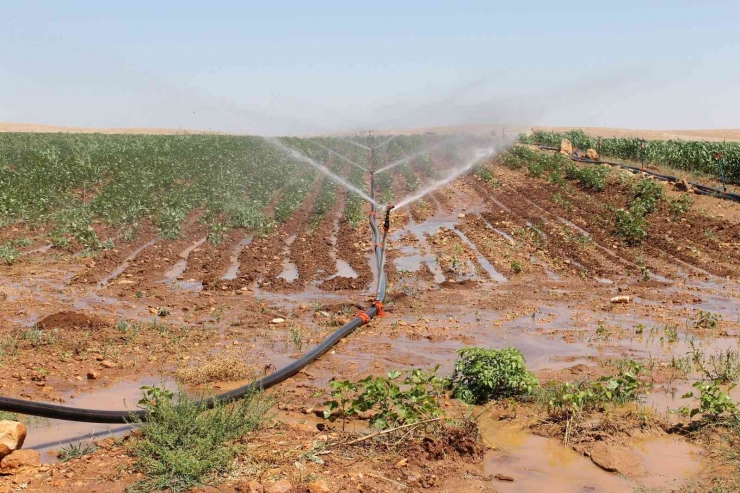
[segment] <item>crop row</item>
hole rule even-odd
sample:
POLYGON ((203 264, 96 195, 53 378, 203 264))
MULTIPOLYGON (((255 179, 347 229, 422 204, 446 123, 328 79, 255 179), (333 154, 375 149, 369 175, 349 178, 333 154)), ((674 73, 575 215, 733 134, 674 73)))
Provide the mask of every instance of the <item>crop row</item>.
MULTIPOLYGON (((149 219, 163 237, 173 239, 178 237, 187 217, 199 208, 201 221, 208 225, 215 240, 228 228, 239 227, 265 231, 274 222, 264 213, 274 199, 274 221, 285 222, 303 203, 322 175, 314 168, 293 158, 263 138, 247 136, 205 135, 128 135, 0 133, 0 226, 23 224, 31 228, 46 226, 54 246, 65 247, 74 242, 78 247, 91 250, 108 247, 120 238, 131 241, 143 219, 149 219), (98 238, 100 224, 119 232, 109 238, 98 238)), ((351 166, 322 147, 329 148, 364 167, 369 167, 368 151, 338 138, 284 138, 284 143, 321 164, 331 163, 332 172, 346 175, 351 183, 367 191, 367 173, 357 166, 351 166)), ((424 140, 419 136, 400 136, 376 152, 378 165, 400 158, 418 148, 424 140)), ((336 201, 337 185, 329 179, 323 179, 312 210, 312 224, 324 216, 336 201)), ((346 193, 344 217, 356 226, 363 220, 363 199, 356 194, 346 193)), ((392 193, 393 175, 399 172, 408 175, 408 169, 394 169, 378 175, 381 190, 392 193)), ((431 161, 424 166, 431 170, 431 161)))
POLYGON ((520 135, 521 142, 551 146, 559 146, 563 138, 570 140, 576 148, 583 150, 594 148, 602 155, 637 161, 667 165, 680 170, 714 176, 719 176, 717 155, 721 155, 725 174, 728 181, 740 182, 740 142, 721 142, 670 140, 656 140, 646 141, 635 137, 621 138, 602 138, 589 136, 581 130, 574 130, 562 133, 554 132, 536 131, 529 135, 520 135))

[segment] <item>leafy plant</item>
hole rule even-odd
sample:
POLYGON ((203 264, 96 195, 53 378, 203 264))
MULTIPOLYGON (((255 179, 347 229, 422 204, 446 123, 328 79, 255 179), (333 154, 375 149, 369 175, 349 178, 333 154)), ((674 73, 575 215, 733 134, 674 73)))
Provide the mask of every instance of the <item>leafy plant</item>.
POLYGON ((380 429, 386 429, 403 424, 412 423, 439 416, 444 413, 437 399, 445 385, 445 381, 436 375, 438 366, 428 373, 418 368, 404 373, 396 371, 389 371, 386 377, 374 377, 370 376, 355 382, 348 380, 333 380, 330 384, 332 389, 330 393, 331 399, 324 403, 327 407, 324 413, 325 419, 334 420, 341 417, 344 426, 347 418, 366 412, 373 411, 370 421, 371 426, 380 429))
POLYGON ((12 265, 19 256, 18 252, 12 246, 7 244, 2 244, 4 245, 0 245, 0 260, 7 265, 12 265))
POLYGON ((693 198, 688 194, 683 194, 678 198, 669 200, 669 211, 673 220, 677 222, 680 221, 681 216, 690 210, 694 202, 693 198))
POLYGON ((720 314, 717 314, 706 311, 700 310, 698 317, 694 325, 697 328, 702 329, 715 330, 718 326, 719 322, 722 318, 720 314))
POLYGON ((717 421, 724 415, 738 415, 738 409, 736 405, 730 397, 729 393, 732 388, 731 386, 726 392, 721 389, 720 382, 713 381, 705 382, 700 381, 694 383, 693 387, 699 391, 698 397, 691 391, 683 395, 682 398, 698 398, 700 406, 692 408, 685 407, 683 411, 688 411, 688 415, 692 418, 700 412, 706 420, 717 421))
POLYGON ((521 264, 520 263, 516 261, 512 261, 510 265, 510 268, 511 272, 516 273, 520 273, 522 270, 521 264))
POLYGON ((625 209, 619 209, 615 210, 615 234, 623 238, 626 243, 631 246, 639 246, 647 236, 646 227, 646 223, 643 217, 625 209))
POLYGON ((653 180, 645 178, 636 182, 633 186, 631 191, 630 210, 635 214, 644 216, 653 212, 659 202, 663 199, 665 194, 662 186, 657 182, 653 180))
POLYGON ((518 348, 504 348, 499 350, 476 347, 472 347, 459 350, 453 373, 450 379, 450 385, 454 396, 468 403, 482 404, 491 400, 509 397, 524 396, 532 393, 539 383, 535 376, 526 367, 525 358, 518 348))

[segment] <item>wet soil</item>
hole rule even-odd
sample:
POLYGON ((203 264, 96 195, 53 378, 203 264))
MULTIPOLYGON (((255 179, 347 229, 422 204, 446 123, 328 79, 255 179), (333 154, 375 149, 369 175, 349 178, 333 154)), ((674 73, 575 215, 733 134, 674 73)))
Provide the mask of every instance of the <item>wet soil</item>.
MULTIPOLYGON (((602 194, 571 187, 566 190, 518 171, 495 167, 496 179, 507 185, 495 187, 469 175, 395 215, 389 243, 387 317, 372 320, 308 368, 274 390, 284 401, 308 408, 320 408, 330 379, 384 375, 389 370, 440 365, 440 375, 451 372, 456 350, 467 346, 518 347, 541 381, 565 381, 614 374, 614 361, 628 356, 649 365, 654 390, 642 405, 658 421, 672 422, 665 410, 687 404, 679 398, 696 376, 681 377, 671 372, 671 358, 686 356, 692 342, 708 354, 737 347, 740 287, 735 276, 740 253, 740 228, 722 209, 695 208, 676 223, 662 206, 649 219, 649 235, 642 248, 626 246, 614 236, 609 207, 624 207, 628 188, 613 179, 602 194), (722 316, 712 330, 695 326, 703 311, 722 316), (612 304, 612 296, 630 295, 630 303, 612 304)), ((287 364, 317 344, 366 305, 374 289, 373 244, 367 227, 352 228, 341 216, 343 198, 317 223, 310 222, 315 191, 288 221, 266 236, 233 229, 218 246, 205 241, 207 228, 192 216, 175 242, 157 238, 145 224, 136 238, 92 259, 51 250, 23 256, 12 266, 0 266, 0 336, 15 343, 0 359, 3 371, 10 377, 0 380, 1 395, 116 409, 130 404, 139 386, 164 379, 171 384, 179 368, 199 367, 212 355, 235 349, 261 374, 287 364), (281 276, 292 263, 298 277, 281 276)), ((658 426, 637 433, 626 415, 606 440, 574 441, 564 448, 559 426, 532 426, 543 417, 537 409, 522 409, 513 421, 502 412, 481 416, 481 433, 491 449, 483 453, 464 437, 432 437, 408 454, 357 450, 326 455, 324 465, 302 461, 306 470, 345 490, 394 491, 402 484, 416 491, 539 491, 556 485, 559 491, 629 491, 636 487, 681 487, 691 481, 705 480, 708 460, 701 447, 658 426), (395 466, 406 456, 409 466, 395 466)), ((122 449, 112 448, 29 477, 34 489, 69 491, 115 491, 137 480, 122 449)), ((281 476, 301 485, 296 469, 297 454, 320 435, 339 431, 316 431, 314 417, 295 408, 280 410, 281 428, 261 431, 254 438, 253 454, 276 450, 270 468, 258 479, 266 484, 281 476)), ((47 451, 49 442, 76 441, 101 427, 83 424, 47 423, 31 429, 29 445, 47 451)), ((229 478, 225 488, 235 490, 248 476, 229 478)), ((243 382, 215 382, 212 388, 221 391, 243 382)))

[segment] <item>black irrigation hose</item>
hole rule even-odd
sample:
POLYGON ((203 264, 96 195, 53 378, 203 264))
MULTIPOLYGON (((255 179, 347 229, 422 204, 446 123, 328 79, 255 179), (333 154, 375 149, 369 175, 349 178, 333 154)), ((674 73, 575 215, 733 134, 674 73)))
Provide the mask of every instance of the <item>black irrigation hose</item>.
MULTIPOLYGON (((385 296, 385 283, 379 266, 379 287, 377 297, 378 304, 374 303, 346 324, 333 333, 316 347, 299 359, 267 376, 231 391, 211 397, 201 403, 212 409, 216 402, 233 402, 257 390, 267 389, 288 379, 315 361, 346 336, 378 314, 385 296)), ((3 411, 60 420, 96 423, 109 423, 114 424, 129 423, 135 420, 145 421, 147 417, 145 410, 126 411, 100 410, 70 407, 42 402, 31 401, 0 396, 0 411, 3 411)), ((375 206, 373 202, 372 207, 373 212, 370 216, 370 222, 376 244, 380 243, 380 233, 375 221, 375 206)), ((374 183, 371 177, 371 195, 375 198, 374 183)), ((378 263, 382 262, 382 250, 379 248, 378 263)))
MULTIPOLYGON (((41 402, 30 401, 5 397, 0 397, 0 410, 10 412, 55 419, 95 423, 130 423, 134 417, 143 420, 147 419, 144 410, 128 411, 112 411, 76 408, 41 402)), ((363 324, 363 319, 358 316, 333 333, 312 350, 291 364, 247 385, 207 399, 204 403, 208 408, 212 408, 216 401, 229 402, 242 398, 256 390, 269 388, 278 384, 291 377, 323 355, 340 340, 348 335, 363 324)), ((368 318, 373 318, 377 313, 377 306, 372 306, 364 311, 368 318)))
MULTIPOLYGON (((573 161, 592 164, 604 164, 628 170, 634 173, 644 173, 664 181, 675 183, 680 181, 679 178, 671 175, 665 175, 636 167, 614 162, 601 160, 596 160, 580 157, 574 154, 568 155, 573 161)), ((715 188, 706 186, 695 182, 688 182, 689 185, 695 189, 695 193, 740 202, 740 194, 728 192, 715 188)), ((558 151, 558 148, 537 145, 540 149, 558 151)))

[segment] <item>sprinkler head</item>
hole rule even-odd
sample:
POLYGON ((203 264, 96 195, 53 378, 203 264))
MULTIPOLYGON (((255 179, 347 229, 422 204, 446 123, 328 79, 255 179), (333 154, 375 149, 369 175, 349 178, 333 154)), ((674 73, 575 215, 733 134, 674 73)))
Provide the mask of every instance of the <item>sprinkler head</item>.
POLYGON ((386 213, 384 223, 384 230, 389 230, 390 226, 390 214, 391 210, 396 206, 390 205, 388 205, 386 209, 386 213))

